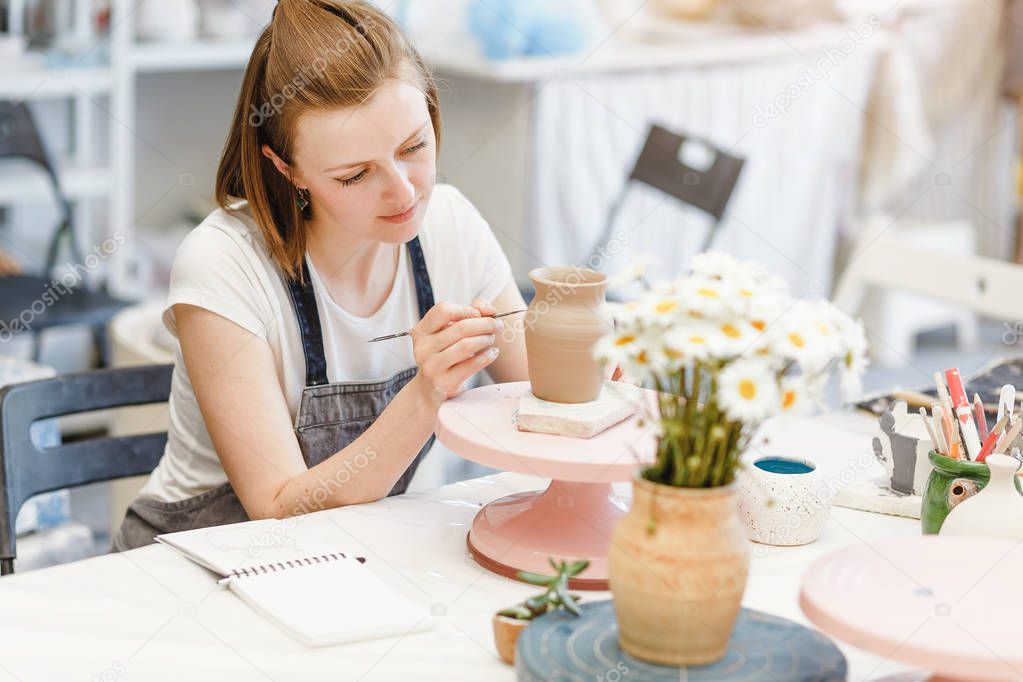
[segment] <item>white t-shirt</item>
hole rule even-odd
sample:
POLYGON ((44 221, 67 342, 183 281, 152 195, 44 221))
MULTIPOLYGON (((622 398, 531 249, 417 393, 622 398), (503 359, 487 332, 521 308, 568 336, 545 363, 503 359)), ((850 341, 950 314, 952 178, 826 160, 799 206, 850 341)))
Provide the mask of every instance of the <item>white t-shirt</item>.
MULTIPOLYGON (((175 258, 163 320, 170 333, 177 337, 173 305, 190 304, 207 309, 237 324, 269 343, 293 422, 296 417, 305 380, 305 361, 295 313, 280 270, 265 250, 259 229, 244 201, 234 210, 217 209, 186 237, 175 258)), ((436 302, 445 301, 467 304, 480 297, 493 300, 512 279, 509 263, 485 220, 459 191, 448 185, 435 186, 419 235, 436 302)), ((415 365, 409 338, 369 344, 370 338, 411 328, 420 318, 407 246, 402 245, 397 274, 385 303, 372 316, 360 317, 346 312, 325 291, 321 279, 308 258, 322 330, 329 382, 380 380, 415 365)), ((165 453, 141 493, 168 502, 181 501, 212 489, 227 481, 202 417, 178 344, 169 405, 170 425, 165 453)))

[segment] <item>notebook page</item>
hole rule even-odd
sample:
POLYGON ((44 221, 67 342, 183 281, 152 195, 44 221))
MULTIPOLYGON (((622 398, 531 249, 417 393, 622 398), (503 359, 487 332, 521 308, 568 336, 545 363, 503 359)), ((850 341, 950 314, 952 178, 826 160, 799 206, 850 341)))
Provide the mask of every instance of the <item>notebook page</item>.
POLYGON ((326 554, 344 552, 344 550, 313 533, 303 532, 302 525, 293 519, 266 519, 237 524, 158 535, 156 540, 171 547, 191 560, 221 576, 226 576, 235 570, 326 554))
POLYGON ((375 576, 369 568, 353 559, 343 559, 316 564, 299 566, 275 572, 230 579, 229 588, 259 613, 276 624, 300 642, 311 647, 404 635, 428 629, 433 626, 428 606, 419 606, 392 589, 375 576))

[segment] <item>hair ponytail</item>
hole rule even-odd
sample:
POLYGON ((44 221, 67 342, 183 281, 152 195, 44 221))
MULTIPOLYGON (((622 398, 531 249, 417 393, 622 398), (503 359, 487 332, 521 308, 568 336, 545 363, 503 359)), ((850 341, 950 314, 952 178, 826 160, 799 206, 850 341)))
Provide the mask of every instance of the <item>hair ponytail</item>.
POLYGON ((412 46, 387 14, 360 0, 279 0, 271 21, 258 38, 249 61, 217 173, 215 200, 226 210, 234 199, 246 199, 269 253, 287 277, 299 277, 306 247, 305 218, 297 206, 298 190, 261 151, 265 143, 286 163, 292 163, 295 124, 306 111, 356 106, 367 100, 388 78, 410 78, 423 90, 439 145, 440 119, 435 81, 412 46))

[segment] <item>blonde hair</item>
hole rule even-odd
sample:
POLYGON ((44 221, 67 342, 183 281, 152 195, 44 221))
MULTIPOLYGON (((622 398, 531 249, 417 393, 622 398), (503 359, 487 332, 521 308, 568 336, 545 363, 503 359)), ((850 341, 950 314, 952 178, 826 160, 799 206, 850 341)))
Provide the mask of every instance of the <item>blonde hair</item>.
POLYGON ((298 190, 261 151, 263 143, 288 164, 293 163, 296 123, 304 113, 361 105, 387 80, 397 78, 414 81, 424 94, 439 145, 440 119, 435 82, 415 49, 388 15, 361 0, 279 0, 271 21, 259 37, 246 69, 239 97, 216 177, 216 200, 225 210, 237 198, 247 200, 270 255, 289 278, 299 276, 306 246, 305 215, 297 206, 298 190))

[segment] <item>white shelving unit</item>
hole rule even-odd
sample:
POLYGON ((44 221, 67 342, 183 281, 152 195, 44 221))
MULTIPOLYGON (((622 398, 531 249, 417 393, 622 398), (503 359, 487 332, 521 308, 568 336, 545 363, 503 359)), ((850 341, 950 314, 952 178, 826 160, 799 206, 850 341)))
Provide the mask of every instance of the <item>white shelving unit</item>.
MULTIPOLYGON (((112 5, 110 45, 111 63, 111 116, 117 122, 111 130, 112 168, 117 188, 112 201, 111 229, 129 235, 136 226, 136 153, 138 142, 136 131, 139 79, 156 74, 162 74, 243 69, 247 62, 256 38, 219 42, 199 40, 188 42, 140 42, 136 40, 133 13, 138 2, 131 0, 113 0, 112 5)), ((130 274, 130 265, 134 257, 130 238, 113 263, 112 280, 115 289, 127 294, 136 289, 130 274)))
MULTIPOLYGON (((46 129, 42 132, 49 151, 56 156, 56 170, 64 191, 72 202, 75 230, 81 244, 91 243, 97 236, 96 225, 98 217, 109 213, 102 204, 110 202, 114 194, 109 151, 97 147, 97 126, 104 124, 97 110, 104 106, 112 87, 112 69, 106 66, 67 66, 47 67, 42 56, 29 54, 24 68, 9 67, 0 70, 0 100, 46 104, 60 112, 60 125, 65 129, 67 143, 57 146, 46 139, 46 129)), ((28 161, 5 159, 0 165, 0 206, 10 209, 13 224, 19 224, 18 215, 25 216, 28 224, 37 219, 29 207, 52 201, 52 193, 44 173, 28 161)), ((82 0, 74 4, 74 36, 81 45, 97 40, 91 21, 93 0, 82 0)), ((7 5, 12 13, 11 32, 19 35, 23 30, 19 19, 24 9, 20 2, 13 1, 7 5)), ((33 223, 30 230, 43 245, 52 235, 37 232, 33 223)), ((45 225, 38 229, 55 229, 55 225, 45 225)))

